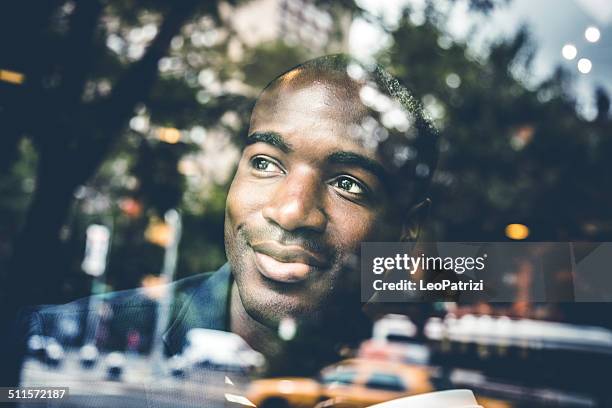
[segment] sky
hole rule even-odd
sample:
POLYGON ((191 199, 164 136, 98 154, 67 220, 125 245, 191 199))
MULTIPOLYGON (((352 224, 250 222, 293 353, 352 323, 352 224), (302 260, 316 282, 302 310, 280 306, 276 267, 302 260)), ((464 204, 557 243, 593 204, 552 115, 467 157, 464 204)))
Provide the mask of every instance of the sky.
MULTIPOLYGON (((477 53, 486 48, 482 45, 498 39, 510 36, 518 30, 522 25, 526 25, 537 46, 529 83, 536 83, 546 78, 560 65, 564 67, 574 75, 575 91, 579 104, 579 110, 585 118, 593 118, 596 112, 593 95, 596 86, 604 86, 612 95, 612 0, 511 0, 509 4, 499 8, 489 15, 479 15, 468 11, 467 0, 459 0, 452 7, 450 2, 443 0, 434 0, 438 7, 449 9, 450 15, 447 30, 451 38, 457 41, 464 41, 468 33, 473 30, 477 33, 470 41, 470 45, 477 53), (561 51, 565 44, 571 44, 576 48, 577 54, 574 59, 568 60, 563 57, 561 51), (600 33, 599 41, 592 43, 585 38, 585 30, 589 27, 596 27, 600 33), (578 61, 584 58, 588 59, 591 63, 592 68, 586 75, 578 70, 578 61)), ((427 0, 358 0, 360 5, 374 14, 382 17, 385 22, 391 26, 397 23, 404 6, 409 5, 414 10, 411 16, 413 23, 418 24, 423 21, 421 12, 427 0)), ((349 40, 353 52, 365 58, 388 43, 389 39, 379 30, 362 20, 355 22, 351 28, 349 40)))

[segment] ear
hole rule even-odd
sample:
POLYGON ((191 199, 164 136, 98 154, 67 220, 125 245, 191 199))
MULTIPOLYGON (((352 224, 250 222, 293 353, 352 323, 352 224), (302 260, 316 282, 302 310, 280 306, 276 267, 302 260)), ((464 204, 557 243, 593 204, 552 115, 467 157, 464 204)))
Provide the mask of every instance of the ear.
POLYGON ((401 242, 410 241, 417 241, 420 237, 422 228, 429 216, 431 206, 432 202, 430 198, 426 198, 413 206, 407 213, 402 226, 402 233, 400 239, 401 242))

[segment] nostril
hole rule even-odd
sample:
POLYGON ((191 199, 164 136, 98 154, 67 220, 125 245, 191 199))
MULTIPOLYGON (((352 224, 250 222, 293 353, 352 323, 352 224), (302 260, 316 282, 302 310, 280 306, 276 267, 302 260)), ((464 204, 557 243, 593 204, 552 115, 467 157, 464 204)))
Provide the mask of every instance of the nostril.
POLYGON ((289 231, 301 228, 311 229, 321 231, 325 229, 327 219, 321 205, 323 201, 321 195, 326 190, 326 184, 322 183, 318 173, 301 167, 290 173, 279 183, 275 192, 271 195, 267 204, 263 210, 263 217, 289 231))
POLYGON ((264 218, 273 223, 278 225, 285 230, 289 231, 304 228, 320 231, 324 230, 327 222, 327 218, 322 210, 312 203, 306 203, 302 200, 295 199, 282 202, 278 201, 274 201, 264 208, 263 213, 264 218))

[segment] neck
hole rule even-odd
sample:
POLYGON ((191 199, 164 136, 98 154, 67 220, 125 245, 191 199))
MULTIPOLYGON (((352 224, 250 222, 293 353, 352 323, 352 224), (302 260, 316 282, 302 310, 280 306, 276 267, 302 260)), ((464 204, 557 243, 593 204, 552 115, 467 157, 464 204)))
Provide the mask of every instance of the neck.
POLYGON ((349 340, 364 339, 371 330, 369 323, 364 325, 364 316, 360 310, 338 314, 334 314, 337 318, 330 322, 319 322, 320 324, 310 327, 302 327, 298 338, 286 342, 279 338, 276 331, 252 318, 245 309, 240 297, 235 281, 231 287, 230 318, 230 330, 240 336, 255 350, 263 354, 267 360, 268 374, 277 375, 313 375, 322 367, 340 359, 337 353, 337 346, 349 340), (342 320, 342 324, 337 323, 342 320))
POLYGON ((230 328, 232 332, 237 334, 243 338, 252 348, 270 358, 281 355, 283 348, 282 340, 278 338, 276 332, 252 318, 245 309, 240 298, 236 283, 234 281, 231 289, 230 320, 230 328))

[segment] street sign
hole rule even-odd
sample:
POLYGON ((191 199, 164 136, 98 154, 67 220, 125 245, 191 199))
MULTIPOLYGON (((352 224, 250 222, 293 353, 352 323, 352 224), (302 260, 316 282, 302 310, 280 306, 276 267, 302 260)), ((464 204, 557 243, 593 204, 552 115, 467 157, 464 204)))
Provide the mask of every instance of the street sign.
POLYGON ((88 226, 86 234, 87 239, 84 259, 82 263, 82 269, 88 274, 95 277, 101 276, 104 273, 106 265, 106 261, 110 239, 110 231, 108 227, 102 225, 95 224, 88 226))

